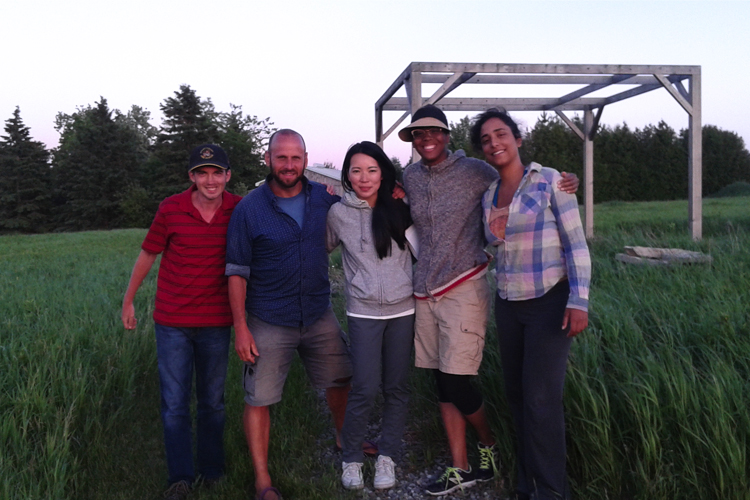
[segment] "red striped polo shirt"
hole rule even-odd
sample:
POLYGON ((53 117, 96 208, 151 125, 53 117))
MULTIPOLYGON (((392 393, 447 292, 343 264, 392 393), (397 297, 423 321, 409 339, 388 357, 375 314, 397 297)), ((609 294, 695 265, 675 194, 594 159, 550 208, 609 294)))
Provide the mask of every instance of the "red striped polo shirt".
POLYGON ((224 191, 221 204, 210 223, 205 222, 190 200, 195 187, 194 183, 188 190, 165 199, 161 204, 141 248, 145 251, 154 254, 163 253, 158 274, 154 316, 155 322, 165 326, 180 327, 210 327, 231 326, 233 322, 228 299, 228 281, 225 275, 226 233, 233 210, 242 197, 224 191))

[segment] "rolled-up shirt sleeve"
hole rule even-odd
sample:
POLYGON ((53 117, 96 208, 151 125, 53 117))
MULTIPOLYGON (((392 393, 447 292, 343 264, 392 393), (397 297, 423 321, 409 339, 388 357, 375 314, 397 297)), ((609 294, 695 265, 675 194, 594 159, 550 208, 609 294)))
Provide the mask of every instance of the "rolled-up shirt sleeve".
POLYGON ((245 212, 243 203, 240 203, 235 209, 230 220, 227 232, 227 244, 225 274, 227 276, 241 276, 247 280, 250 276, 252 256, 252 233, 245 212))

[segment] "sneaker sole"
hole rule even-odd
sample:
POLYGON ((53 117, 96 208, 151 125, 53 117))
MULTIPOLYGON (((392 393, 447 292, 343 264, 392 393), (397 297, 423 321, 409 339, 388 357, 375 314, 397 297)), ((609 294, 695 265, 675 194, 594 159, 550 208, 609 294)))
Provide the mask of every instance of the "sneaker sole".
POLYGON ((387 489, 394 487, 396 485, 396 481, 394 481, 391 483, 379 485, 377 484, 373 484, 374 489, 380 490, 387 489))
POLYGON ((494 474, 492 477, 484 478, 475 478, 476 482, 487 482, 492 481, 495 479, 494 474))
POLYGON ((473 487, 476 483, 476 479, 456 485, 451 488, 440 492, 430 492, 429 490, 425 490, 427 494, 433 496, 444 496, 449 494, 459 489, 473 487))
POLYGON ((348 490, 360 490, 364 488, 364 484, 354 485, 348 485, 342 484, 343 487, 348 490))

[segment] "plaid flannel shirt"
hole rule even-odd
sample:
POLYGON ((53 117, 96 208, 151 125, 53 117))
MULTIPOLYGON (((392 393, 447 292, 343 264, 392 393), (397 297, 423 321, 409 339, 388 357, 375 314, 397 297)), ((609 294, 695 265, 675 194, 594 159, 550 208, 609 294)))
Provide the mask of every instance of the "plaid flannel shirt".
POLYGON ((520 184, 511 202, 504 240, 500 240, 489 231, 488 221, 495 192, 499 181, 495 181, 484 194, 482 202, 485 237, 489 244, 497 248, 496 272, 498 293, 501 298, 509 300, 525 300, 540 297, 566 276, 571 287, 567 307, 587 311, 591 273, 591 261, 581 222, 576 196, 559 190, 557 183, 562 176, 555 170, 532 162, 528 167, 520 184))

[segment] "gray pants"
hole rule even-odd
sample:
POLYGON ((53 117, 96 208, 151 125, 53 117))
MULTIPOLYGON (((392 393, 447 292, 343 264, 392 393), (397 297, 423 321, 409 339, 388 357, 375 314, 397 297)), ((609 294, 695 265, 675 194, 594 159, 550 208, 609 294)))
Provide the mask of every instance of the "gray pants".
POLYGON ((368 319, 348 317, 351 361, 353 366, 352 388, 349 395, 341 438, 343 450, 343 462, 363 462, 362 444, 370 414, 373 408, 379 387, 382 381, 384 400, 382 423, 382 434, 378 446, 380 455, 388 456, 395 459, 400 447, 406 419, 409 393, 409 385, 408 378, 414 334, 414 314, 387 320, 368 319))

